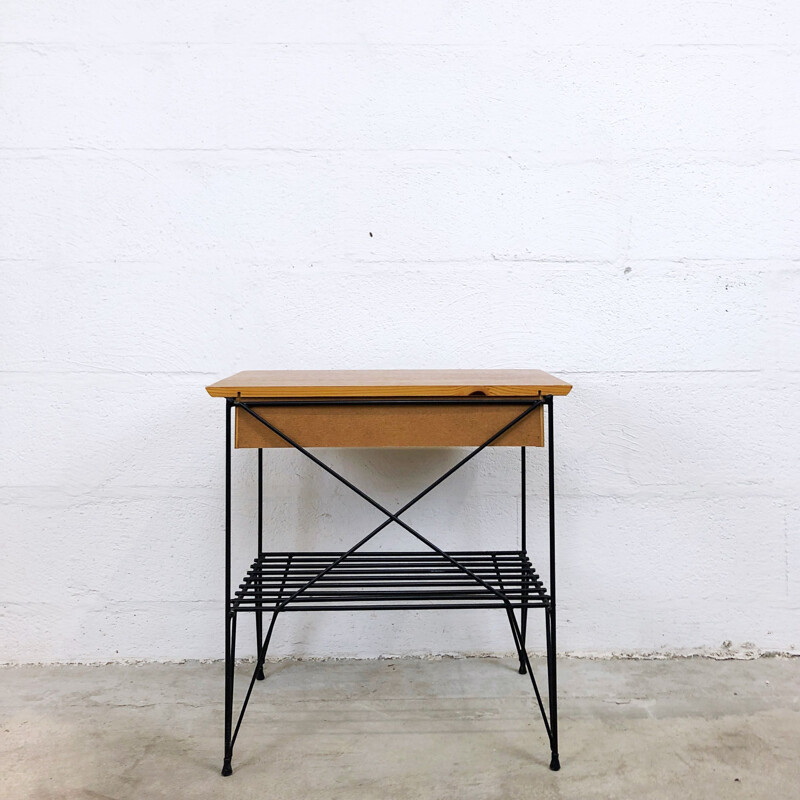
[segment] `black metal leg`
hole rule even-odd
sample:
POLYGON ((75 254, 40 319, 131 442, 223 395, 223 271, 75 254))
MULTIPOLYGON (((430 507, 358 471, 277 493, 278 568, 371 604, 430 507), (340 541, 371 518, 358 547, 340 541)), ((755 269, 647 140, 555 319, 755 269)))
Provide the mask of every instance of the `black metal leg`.
MULTIPOLYGON (((527 556, 527 543, 526 522, 527 518, 526 507, 526 449, 523 445, 521 448, 521 549, 523 554, 527 556)), ((528 614, 527 571, 523 568, 522 577, 522 606, 520 614, 521 649, 525 649, 526 645, 527 620, 528 614)), ((524 675, 526 671, 524 660, 520 657, 519 669, 519 673, 524 675)))
POLYGON ((231 735, 231 731, 233 708, 235 672, 235 652, 237 619, 236 614, 232 612, 230 623, 230 647, 226 659, 226 693, 225 724, 226 738, 225 755, 221 775, 226 776, 232 775, 232 756, 234 740, 231 735))
POLYGON ((556 680, 555 620, 555 615, 551 609, 546 609, 545 614, 546 641, 547 653, 548 693, 550 727, 551 758, 550 769, 556 771, 560 769, 558 749, 556 680))
POLYGON ((550 581, 550 607, 546 610, 548 677, 548 692, 551 735, 551 757, 550 769, 555 771, 560 769, 558 742, 557 696, 556 597, 555 520, 554 455, 553 395, 546 397, 548 424, 548 485, 549 531, 550 581))
MULTIPOLYGON (((258 452, 258 526, 257 555, 260 557, 263 551, 263 450, 259 447, 258 452)), ((256 680, 264 680, 263 664, 263 660, 260 656, 262 648, 263 620, 263 612, 260 607, 262 598, 261 593, 259 588, 257 592, 257 597, 259 608, 255 615, 257 657, 256 672, 256 680)))
POLYGON ((225 680, 224 760, 222 770, 223 777, 232 774, 232 742, 231 738, 232 728, 233 700, 235 616, 231 606, 231 444, 231 420, 232 400, 228 399, 226 403, 226 453, 225 476, 226 485, 225 516, 225 680))
MULTIPOLYGON (((521 649, 526 649, 527 614, 528 609, 526 604, 527 602, 526 590, 523 588, 523 605, 520 612, 520 627, 522 640, 521 643, 521 649)), ((526 669, 524 661, 521 657, 518 670, 521 675, 526 674, 526 669)), ((523 578, 523 587, 527 579, 528 578, 523 578)))

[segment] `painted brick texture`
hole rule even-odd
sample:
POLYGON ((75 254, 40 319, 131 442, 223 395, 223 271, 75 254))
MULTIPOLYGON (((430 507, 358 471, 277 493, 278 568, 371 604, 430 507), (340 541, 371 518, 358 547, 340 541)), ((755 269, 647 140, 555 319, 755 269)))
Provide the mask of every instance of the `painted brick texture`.
MULTIPOLYGON (((0 580, 0 662, 213 658, 222 656, 223 403, 204 394, 204 385, 243 368, 543 368, 575 383, 573 394, 556 402, 561 649, 574 654, 712 652, 800 651, 800 311, 800 7, 794 2, 443 2, 132 2, 123 4, 12 1, 4 8, 0 42, 0 263, 2 271, 0 497, 4 563, 0 580)), ((274 655, 351 656, 512 651, 505 617, 491 612, 286 615, 276 631, 274 655)), ((380 521, 379 515, 293 453, 277 452, 266 456, 268 541, 277 549, 345 547, 380 521)), ((519 538, 518 454, 497 449, 481 458, 410 512, 410 522, 449 547, 512 546, 519 538)), ((332 464, 395 507, 456 461, 458 452, 326 451, 332 464)), ((236 453, 235 575, 244 569, 255 543, 255 454, 236 453)), ((545 546, 542 451, 530 454, 530 524, 534 549, 545 546)), ((543 627, 530 635, 533 649, 543 648, 543 627)))

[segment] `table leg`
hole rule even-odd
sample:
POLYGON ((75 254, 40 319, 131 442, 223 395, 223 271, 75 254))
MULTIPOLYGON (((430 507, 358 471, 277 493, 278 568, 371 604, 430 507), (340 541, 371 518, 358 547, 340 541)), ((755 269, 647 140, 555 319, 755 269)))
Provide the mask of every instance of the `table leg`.
MULTIPOLYGON (((258 452, 258 507, 257 556, 260 557, 263 551, 263 450, 259 447, 258 452)), ((255 613, 256 637, 256 651, 258 660, 256 667, 256 680, 264 680, 263 663, 261 656, 263 637, 263 613, 260 609, 255 613)), ((262 599, 260 589, 257 592, 257 598, 259 607, 262 599)))
MULTIPOLYGON (((521 450, 521 549, 523 556, 527 558, 527 538, 526 523, 527 519, 526 504, 526 448, 522 445, 521 450)), ((520 613, 521 647, 524 651, 526 645, 527 620, 528 612, 527 573, 523 566, 522 579, 522 607, 520 613)), ((520 659, 519 674, 526 674, 526 669, 524 660, 520 659)))
POLYGON ((550 769, 555 771, 560 769, 558 745, 557 692, 556 637, 556 570, 555 547, 555 492, 554 485, 553 396, 546 396, 546 402, 548 409, 548 493, 549 519, 550 592, 550 606, 546 611, 549 713, 551 733, 551 757, 550 769))
POLYGON ((226 403, 226 451, 225 474, 226 491, 225 510, 225 671, 224 761, 221 774, 226 777, 232 774, 232 730, 235 628, 235 615, 231 606, 231 446, 231 422, 232 400, 228 399, 226 403))

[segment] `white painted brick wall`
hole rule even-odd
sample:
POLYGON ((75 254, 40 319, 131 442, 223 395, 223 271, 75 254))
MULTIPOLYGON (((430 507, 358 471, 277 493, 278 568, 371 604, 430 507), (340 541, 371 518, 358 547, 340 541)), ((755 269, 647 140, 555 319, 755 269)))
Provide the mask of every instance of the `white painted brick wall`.
MULTIPOLYGON (((206 383, 244 368, 541 367, 574 382, 575 391, 557 403, 561 645, 567 652, 707 652, 730 640, 734 649, 800 651, 800 357, 800 6, 790 0, 707 2, 329 2, 9 2, 3 3, 0 53, 0 257, 2 265, 0 661, 214 658, 222 655, 223 403, 204 394, 206 383)), ((289 615, 278 627, 274 654, 337 655, 510 651, 502 614, 289 615)), ((269 540, 279 548, 345 545, 380 520, 377 514, 291 452, 267 454, 269 540)), ((414 509, 409 519, 447 545, 513 544, 518 526, 517 453, 493 450, 414 509)), ((457 452, 330 451, 325 457, 389 504, 398 504, 454 462, 457 452)), ((238 574, 254 545, 254 516, 241 505, 235 519, 238 574)), ((254 453, 236 453, 237 501, 254 499, 254 453)), ((532 539, 545 543, 542 496, 531 494, 532 539)), ((531 480, 542 480, 543 452, 535 451, 531 480)))

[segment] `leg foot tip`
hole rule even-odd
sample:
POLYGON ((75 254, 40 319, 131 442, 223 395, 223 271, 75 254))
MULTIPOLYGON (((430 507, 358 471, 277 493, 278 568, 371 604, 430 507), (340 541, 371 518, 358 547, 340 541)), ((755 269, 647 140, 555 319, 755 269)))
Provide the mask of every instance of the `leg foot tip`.
POLYGON ((524 665, 520 665, 518 670, 519 674, 524 675, 525 675, 527 671, 525 666, 524 665))
POLYGON ((266 679, 264 674, 263 667, 259 666, 256 671, 256 680, 262 681, 266 679))
POLYGON ((226 777, 232 775, 232 768, 230 759, 225 759, 221 772, 221 775, 226 777))
POLYGON ((558 755, 553 755, 550 764, 550 769, 553 771, 560 771, 560 763, 558 755))

